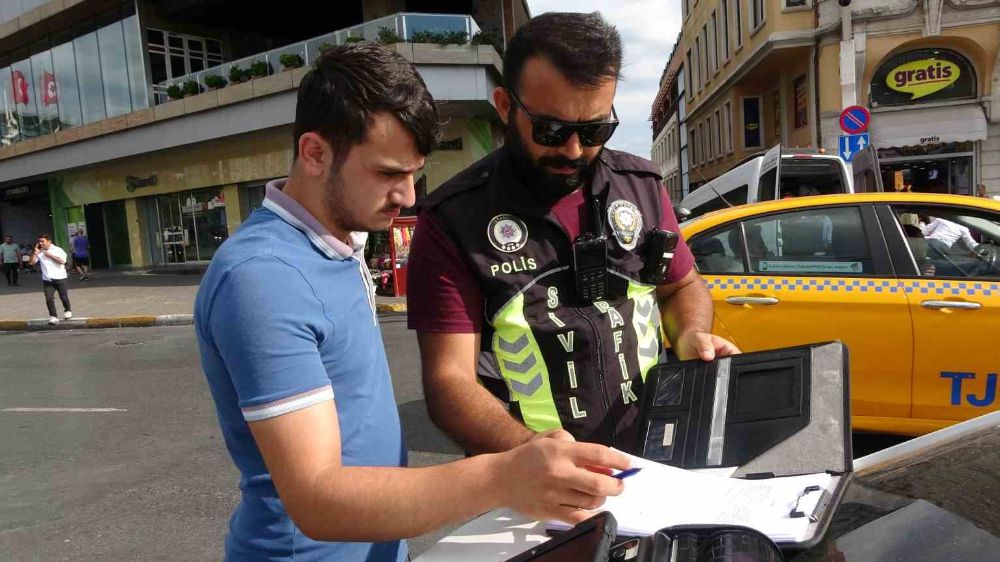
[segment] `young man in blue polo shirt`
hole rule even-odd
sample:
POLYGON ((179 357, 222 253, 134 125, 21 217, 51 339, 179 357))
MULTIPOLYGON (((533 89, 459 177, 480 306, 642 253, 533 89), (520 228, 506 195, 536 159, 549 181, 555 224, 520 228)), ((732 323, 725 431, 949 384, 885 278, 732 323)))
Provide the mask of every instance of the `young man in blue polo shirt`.
POLYGON ((241 474, 241 499, 231 519, 226 544, 226 560, 341 561, 399 562, 407 559, 405 539, 504 505, 534 517, 581 521, 609 495, 621 493, 623 483, 600 472, 629 467, 625 456, 599 445, 573 442, 566 432, 549 433, 509 451, 426 468, 406 468, 406 454, 376 314, 370 276, 362 257, 366 231, 384 230, 401 209, 414 204, 414 176, 440 137, 435 105, 414 67, 396 54, 372 42, 338 46, 324 54, 300 85, 294 132, 294 161, 289 179, 269 183, 264 204, 216 254, 202 282, 195 304, 195 322, 203 363, 227 447, 241 474))

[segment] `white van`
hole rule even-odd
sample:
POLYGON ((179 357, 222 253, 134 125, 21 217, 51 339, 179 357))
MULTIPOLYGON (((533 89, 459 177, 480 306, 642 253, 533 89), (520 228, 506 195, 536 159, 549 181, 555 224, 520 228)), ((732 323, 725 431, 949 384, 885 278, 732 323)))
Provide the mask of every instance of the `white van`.
MULTIPOLYGON (((727 172, 696 189, 683 198, 680 207, 689 212, 687 220, 718 209, 749 203, 783 198, 789 196, 822 195, 855 192, 853 179, 847 165, 839 156, 815 151, 794 150, 783 154, 778 144, 765 153, 755 155, 741 162, 727 172)), ((882 191, 877 177, 874 181, 862 182, 865 191, 882 191)), ((858 176, 861 167, 856 162, 854 174, 858 176)))

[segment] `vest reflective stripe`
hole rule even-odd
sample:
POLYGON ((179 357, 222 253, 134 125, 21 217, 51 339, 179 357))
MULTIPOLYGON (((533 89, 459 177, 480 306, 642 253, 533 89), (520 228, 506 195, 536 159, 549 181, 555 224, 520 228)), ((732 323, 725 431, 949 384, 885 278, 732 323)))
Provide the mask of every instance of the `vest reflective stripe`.
POLYGON ((517 401, 524 424, 534 432, 562 428, 549 380, 549 373, 540 348, 528 324, 524 311, 524 297, 523 292, 510 301, 494 318, 494 335, 492 345, 502 375, 509 389, 512 401, 517 401))
POLYGON ((637 358, 642 380, 645 381, 648 371, 657 363, 663 347, 663 341, 661 337, 661 323, 655 291, 655 286, 630 282, 627 295, 629 299, 633 301, 635 307, 632 319, 632 324, 636 335, 637 347, 637 358))

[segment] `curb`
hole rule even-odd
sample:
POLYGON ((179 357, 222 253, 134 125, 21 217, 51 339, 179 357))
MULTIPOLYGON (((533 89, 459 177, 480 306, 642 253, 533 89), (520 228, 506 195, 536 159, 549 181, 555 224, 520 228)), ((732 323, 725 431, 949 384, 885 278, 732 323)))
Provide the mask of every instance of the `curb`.
MULTIPOLYGON (((55 325, 49 325, 47 319, 19 320, 0 320, 0 332, 7 331, 36 331, 120 328, 164 326, 182 326, 193 325, 193 314, 172 314, 170 315, 149 315, 110 317, 84 317, 61 321, 55 325)), ((378 303, 376 307, 377 314, 404 314, 408 311, 406 303, 378 303)))
POLYGON ((0 331, 37 331, 116 328, 164 326, 181 326, 193 324, 193 314, 174 314, 170 315, 125 316, 121 317, 85 317, 63 320, 59 324, 49 325, 47 319, 21 320, 0 320, 0 331))

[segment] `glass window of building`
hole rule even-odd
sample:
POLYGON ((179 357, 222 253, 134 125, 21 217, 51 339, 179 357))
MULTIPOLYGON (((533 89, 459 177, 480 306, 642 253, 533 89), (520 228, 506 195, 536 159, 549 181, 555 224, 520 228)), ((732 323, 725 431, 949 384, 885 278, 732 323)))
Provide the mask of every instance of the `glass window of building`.
POLYGON ((101 74, 104 84, 107 117, 114 117, 131 112, 131 97, 122 26, 121 22, 117 21, 99 29, 97 33, 100 56, 101 74))
POLYGON ((765 11, 766 9, 765 0, 750 0, 752 14, 752 24, 751 28, 754 32, 765 23, 765 11))
POLYGON ((158 239, 161 253, 158 263, 173 264, 195 261, 209 261, 228 236, 225 195, 220 188, 209 188, 192 191, 160 195, 154 198, 156 211, 155 220, 151 221, 151 238, 158 239))
POLYGON ((73 44, 70 39, 52 48, 51 52, 55 82, 55 91, 59 115, 60 129, 64 129, 83 125, 83 118, 80 103, 80 96, 73 44))
POLYGON ((16 116, 15 105, 11 95, 13 91, 12 87, 11 72, 6 58, 0 58, 0 91, 3 95, 0 98, 2 113, 0 116, 0 146, 6 146, 18 141, 19 135, 19 125, 16 116))
POLYGON ((39 135, 38 117, 31 65, 27 50, 23 50, 12 57, 13 62, 11 66, 12 94, 17 115, 21 138, 33 138, 39 135))
POLYGON ((44 40, 33 46, 31 59, 32 73, 34 80, 33 94, 35 99, 38 119, 38 129, 40 135, 49 134, 59 130, 58 96, 51 54, 49 47, 48 40, 44 40))
POLYGON ((150 60, 151 78, 154 85, 154 92, 160 95, 161 100, 165 93, 165 87, 161 84, 166 81, 176 79, 191 73, 220 65, 224 62, 221 41, 214 39, 197 36, 180 34, 168 31, 149 28, 147 32, 148 51, 150 60))
POLYGON ((133 13, 122 22, 125 49, 128 68, 128 80, 132 106, 133 110, 149 107, 147 80, 144 66, 141 37, 141 32, 137 15, 133 13))
POLYGON ((82 113, 84 123, 92 123, 104 119, 106 115, 104 92, 101 74, 101 64, 98 43, 97 32, 91 32, 76 38, 73 43, 75 52, 82 113))

